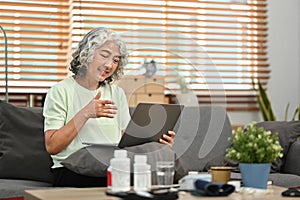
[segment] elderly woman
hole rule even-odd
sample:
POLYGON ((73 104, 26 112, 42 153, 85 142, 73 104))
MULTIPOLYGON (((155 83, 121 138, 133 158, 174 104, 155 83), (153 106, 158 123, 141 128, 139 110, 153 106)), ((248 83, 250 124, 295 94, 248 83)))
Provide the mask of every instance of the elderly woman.
MULTIPOLYGON (((102 178, 85 176, 73 172, 62 166, 61 162, 73 153, 85 146, 82 142, 107 143, 118 143, 130 119, 128 104, 123 89, 112 83, 122 75, 122 71, 127 62, 127 50, 124 42, 120 39, 116 33, 111 30, 103 28, 96 28, 87 33, 79 43, 78 47, 72 55, 73 58, 70 64, 70 70, 73 74, 55 85, 48 91, 45 101, 44 108, 44 114, 45 120, 44 125, 46 149, 51 154, 54 164, 52 168, 54 176, 54 186, 88 187, 99 186, 106 186, 106 180, 102 178)), ((175 135, 174 131, 169 131, 159 142, 172 146, 175 135)))

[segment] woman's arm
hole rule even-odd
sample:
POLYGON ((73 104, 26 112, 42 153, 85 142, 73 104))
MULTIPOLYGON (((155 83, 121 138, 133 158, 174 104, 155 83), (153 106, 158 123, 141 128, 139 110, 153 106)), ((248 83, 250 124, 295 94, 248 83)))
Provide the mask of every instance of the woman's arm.
POLYGON ((45 132, 45 140, 46 148, 49 154, 54 155, 60 152, 68 146, 71 142, 77 135, 79 131, 86 122, 89 119, 82 113, 84 112, 80 111, 64 126, 61 128, 57 130, 49 130, 45 132))
POLYGON ((113 101, 109 100, 100 100, 101 94, 100 91, 94 99, 81 110, 64 126, 57 130, 49 130, 45 132, 45 142, 47 151, 52 155, 54 155, 60 152, 68 146, 77 135, 79 131, 83 126, 89 118, 97 118, 102 117, 113 118, 116 113, 117 108, 113 105, 113 101))

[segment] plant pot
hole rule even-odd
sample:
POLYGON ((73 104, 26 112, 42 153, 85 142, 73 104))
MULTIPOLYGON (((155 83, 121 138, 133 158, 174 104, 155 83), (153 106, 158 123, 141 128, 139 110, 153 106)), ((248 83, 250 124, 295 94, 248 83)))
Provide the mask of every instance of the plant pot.
POLYGON ((271 163, 240 163, 239 165, 243 182, 243 186, 246 187, 258 188, 262 189, 266 189, 267 187, 267 183, 269 176, 270 171, 271 163))

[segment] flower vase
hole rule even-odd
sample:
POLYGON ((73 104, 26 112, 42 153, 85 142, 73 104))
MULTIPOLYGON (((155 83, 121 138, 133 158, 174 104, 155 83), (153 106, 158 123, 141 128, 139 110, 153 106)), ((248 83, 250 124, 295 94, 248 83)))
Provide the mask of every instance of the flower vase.
POLYGON ((271 163, 241 163, 239 164, 244 187, 249 187, 262 189, 266 189, 270 171, 271 165, 271 163))

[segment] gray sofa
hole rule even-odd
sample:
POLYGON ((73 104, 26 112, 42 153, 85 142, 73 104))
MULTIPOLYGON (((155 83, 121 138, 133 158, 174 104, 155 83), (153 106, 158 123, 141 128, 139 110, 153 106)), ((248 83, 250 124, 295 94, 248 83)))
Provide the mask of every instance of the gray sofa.
MULTIPOLYGON (((230 146, 228 139, 232 134, 231 124, 226 112, 222 107, 185 107, 175 129, 177 134, 175 138, 175 143, 173 147, 177 154, 186 165, 189 171, 199 171, 206 172, 212 166, 223 165, 232 166, 234 169, 231 178, 236 179, 241 179, 237 163, 233 163, 225 158, 225 149, 230 146)), ((273 163, 269 179, 275 185, 285 187, 291 187, 300 186, 300 140, 296 140, 300 135, 300 121, 292 121, 288 122, 278 121, 273 122, 261 122, 257 124, 274 133, 279 133, 279 137, 280 143, 283 148, 283 157, 278 159, 273 163)))
MULTIPOLYGON (((10 104, 0 101, 0 198, 18 197, 22 197, 25 189, 47 188, 51 188, 52 176, 50 169, 53 162, 45 149, 44 142, 42 108, 18 108, 10 104)), ((177 155, 188 170, 206 172, 211 166, 220 165, 235 165, 235 163, 231 163, 225 159, 225 149, 229 146, 228 139, 231 135, 231 125, 226 112, 222 107, 215 107, 185 107, 176 125, 175 130, 177 134, 173 148, 177 155)), ((293 123, 286 122, 279 125, 285 130, 291 128, 294 132, 287 134, 283 133, 281 138, 284 142, 285 150, 285 156, 274 164, 270 178, 274 184, 286 187, 300 186, 300 161, 298 152, 300 151, 300 141, 296 141, 297 135, 300 136, 300 121, 293 123)), ((232 173, 232 178, 240 178, 239 173, 232 173)), ((276 124, 267 128, 276 129, 276 124)), ((268 126, 268 124, 260 124, 263 126, 268 126)))

